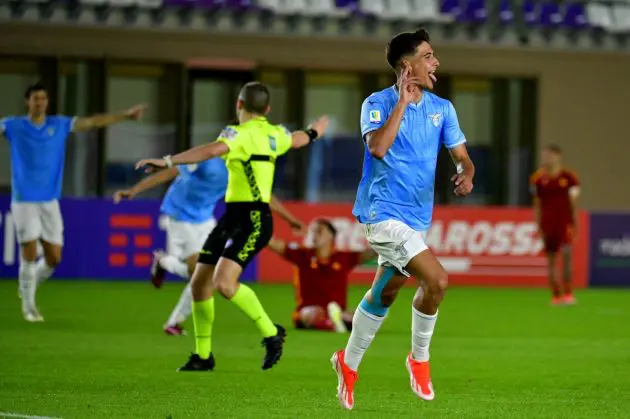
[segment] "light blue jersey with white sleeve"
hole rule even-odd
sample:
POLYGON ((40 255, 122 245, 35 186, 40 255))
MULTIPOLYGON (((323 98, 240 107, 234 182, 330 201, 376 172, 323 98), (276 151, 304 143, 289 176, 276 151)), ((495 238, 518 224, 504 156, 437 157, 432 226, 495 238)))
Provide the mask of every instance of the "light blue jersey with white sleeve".
MULTIPOLYGON (((436 167, 439 150, 442 144, 450 149, 467 142, 460 128, 455 110, 451 102, 425 90, 420 102, 409 104, 404 114, 398 134, 383 159, 377 159, 370 154, 366 146, 364 157, 362 177, 358 189, 353 212, 358 221, 364 224, 371 224, 389 220, 397 220, 404 223, 416 231, 426 231, 431 225, 434 202, 434 188, 436 167)), ((372 94, 362 103, 361 118, 361 130, 364 142, 367 134, 383 126, 388 119, 398 100, 397 88, 393 86, 372 94)))
POLYGON ((169 188, 163 200, 160 211, 177 221, 192 223, 200 223, 210 220, 213 216, 216 205, 220 199, 224 197, 226 192, 228 175, 224 159, 215 158, 197 164, 183 165, 177 166, 179 174, 169 188))
POLYGON ((41 125, 36 125, 26 116, 17 116, 4 118, 0 123, 0 132, 9 143, 11 160, 12 200, 16 202, 45 202, 60 199, 62 189, 66 147, 66 141, 73 128, 75 119, 67 116, 47 116, 41 125))

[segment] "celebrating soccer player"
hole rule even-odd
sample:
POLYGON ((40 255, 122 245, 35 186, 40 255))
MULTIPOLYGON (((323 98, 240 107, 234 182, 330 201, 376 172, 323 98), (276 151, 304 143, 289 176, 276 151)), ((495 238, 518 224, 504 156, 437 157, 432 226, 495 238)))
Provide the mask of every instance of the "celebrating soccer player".
POLYGON ((347 301, 348 276, 354 267, 374 258, 376 254, 373 250, 369 249, 362 252, 354 251, 339 251, 335 249, 335 242, 337 231, 330 221, 322 218, 315 221, 315 227, 313 233, 313 248, 288 246, 283 240, 272 238, 269 244, 269 248, 297 267, 297 273, 295 283, 298 305, 293 315, 294 326, 299 329, 333 330, 339 333, 347 332, 352 327, 352 312, 346 311, 347 301))
POLYGON ((236 103, 239 125, 226 127, 215 142, 194 148, 174 156, 139 161, 136 167, 164 168, 176 165, 197 163, 217 157, 224 157, 228 170, 228 187, 226 195, 226 212, 206 241, 201 252, 192 278, 193 316, 196 343, 194 352, 180 371, 206 371, 214 369, 215 363, 211 348, 212 327, 214 319, 214 303, 213 294, 215 290, 242 310, 258 327, 263 337, 263 345, 266 350, 262 365, 265 370, 276 364, 281 357, 286 333, 284 328, 272 322, 252 289, 239 282, 240 273, 271 239, 273 223, 269 205, 274 176, 276 159, 293 148, 304 147, 323 135, 328 125, 328 117, 321 117, 308 129, 291 133, 281 126, 271 125, 264 116, 269 112, 270 95, 267 86, 257 82, 249 82, 243 88, 236 103))
POLYGON ((25 96, 28 112, 27 116, 17 116, 4 118, 0 124, 0 133, 9 141, 11 157, 12 187, 11 209, 16 227, 21 250, 19 277, 19 292, 22 298, 22 312, 25 319, 30 322, 41 322, 43 318, 37 308, 35 295, 38 285, 51 276, 55 268, 61 261, 63 241, 63 224, 58 201, 61 194, 65 156, 66 141, 70 133, 103 127, 130 119, 136 120, 140 118, 144 110, 144 106, 136 106, 119 114, 100 115, 84 118, 61 116, 47 116, 48 96, 45 87, 40 84, 34 84, 27 89, 25 96), (43 257, 38 261, 37 241, 41 243, 43 250, 43 257))
MULTIPOLYGON (((124 199, 132 199, 138 194, 175 179, 169 188, 162 202, 160 211, 166 217, 167 247, 166 252, 156 250, 151 270, 152 282, 156 288, 161 288, 166 271, 188 280, 192 275, 201 249, 207 237, 216 225, 214 211, 217 203, 224 197, 227 187, 227 171, 224 160, 218 159, 211 159, 198 164, 184 165, 169 168, 147 177, 129 189, 116 191, 114 195, 114 202, 117 203, 124 199)), ((189 282, 182 292, 179 300, 164 326, 164 332, 169 335, 181 335, 185 334, 182 324, 192 312, 192 293, 191 286, 189 282)), ((295 229, 302 229, 302 223, 298 220, 272 196, 271 201, 272 208, 295 229)))
POLYGON ((580 192, 580 184, 576 175, 562 166, 562 152, 559 146, 549 145, 542 150, 541 163, 541 168, 530 177, 530 185, 531 191, 534 196, 534 208, 536 219, 544 244, 545 251, 548 257, 548 272, 549 282, 552 292, 552 305, 575 304, 576 300, 572 293, 571 280, 571 244, 576 231, 577 219, 577 202, 580 192), (562 254, 563 264, 563 280, 561 284, 557 274, 558 253, 562 254))
POLYGON ((431 223, 434 197, 434 180, 438 154, 441 144, 447 147, 457 168, 457 174, 453 177, 455 194, 461 196, 469 194, 473 187, 474 166, 467 152, 464 135, 460 129, 455 110, 450 102, 429 92, 433 88, 439 63, 433 52, 428 33, 422 30, 398 34, 389 42, 386 55, 388 63, 397 75, 397 85, 372 94, 363 102, 361 114, 361 129, 366 149, 364 156, 363 171, 353 212, 359 221, 364 224, 367 241, 378 254, 379 266, 371 288, 364 297, 354 315, 352 331, 346 348, 333 354, 331 361, 338 377, 338 398, 343 408, 352 409, 354 402, 354 390, 359 364, 386 316, 400 288, 410 275, 422 281, 412 304, 412 329, 411 350, 404 363, 410 375, 411 389, 420 399, 433 400, 434 393, 429 370, 429 346, 438 314, 438 308, 447 287, 447 274, 438 260, 425 243, 425 237, 431 223))

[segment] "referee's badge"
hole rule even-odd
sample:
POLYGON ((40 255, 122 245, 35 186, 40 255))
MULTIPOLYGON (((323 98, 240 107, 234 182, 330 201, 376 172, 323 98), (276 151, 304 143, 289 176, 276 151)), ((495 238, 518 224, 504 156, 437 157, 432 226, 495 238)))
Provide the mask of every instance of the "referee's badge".
POLYGON ((436 113, 434 114, 430 114, 428 115, 430 119, 431 119, 434 126, 437 127, 439 126, 441 115, 442 117, 441 113, 436 113))
POLYGON ((376 123, 381 122, 381 118, 380 111, 378 110, 371 110, 369 113, 369 118, 371 123, 376 123))

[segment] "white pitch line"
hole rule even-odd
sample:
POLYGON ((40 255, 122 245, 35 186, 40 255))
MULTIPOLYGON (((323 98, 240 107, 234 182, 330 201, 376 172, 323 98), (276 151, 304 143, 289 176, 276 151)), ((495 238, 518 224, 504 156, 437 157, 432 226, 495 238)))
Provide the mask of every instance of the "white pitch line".
POLYGON ((33 419, 62 419, 60 418, 44 416, 39 416, 27 415, 18 413, 10 412, 0 412, 0 418, 12 418, 33 419))

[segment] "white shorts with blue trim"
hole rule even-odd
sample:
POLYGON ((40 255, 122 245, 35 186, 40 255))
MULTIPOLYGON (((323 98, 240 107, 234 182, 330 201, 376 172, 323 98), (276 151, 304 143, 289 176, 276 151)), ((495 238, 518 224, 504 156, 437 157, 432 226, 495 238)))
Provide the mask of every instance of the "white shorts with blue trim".
POLYGON ((405 269, 409 262, 412 258, 428 249, 426 242, 425 243, 427 231, 416 231, 401 221, 395 220, 388 220, 377 223, 365 225, 365 230, 366 238, 371 248, 379 255, 378 260, 379 265, 384 266, 392 266, 406 276, 411 276, 405 269))

